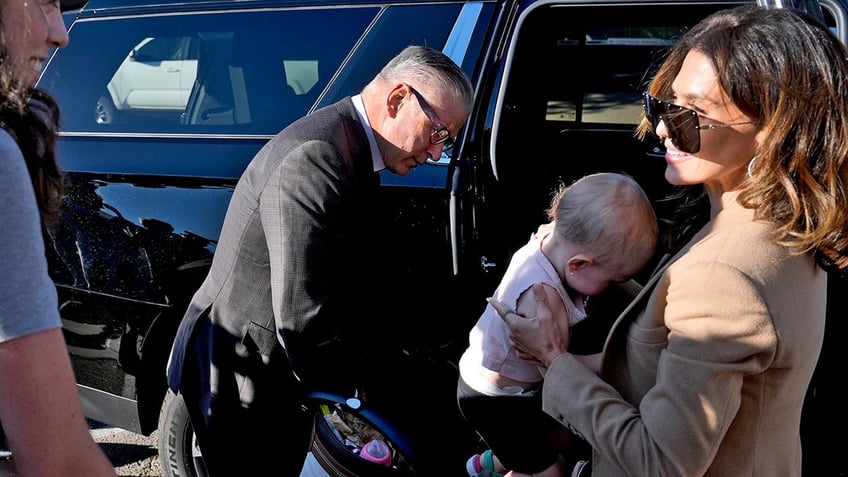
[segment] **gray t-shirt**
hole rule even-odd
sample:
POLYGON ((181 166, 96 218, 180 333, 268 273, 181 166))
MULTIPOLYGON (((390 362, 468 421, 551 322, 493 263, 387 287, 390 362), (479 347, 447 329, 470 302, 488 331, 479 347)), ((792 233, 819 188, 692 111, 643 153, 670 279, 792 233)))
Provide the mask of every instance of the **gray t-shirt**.
POLYGON ((61 327, 56 289, 48 274, 46 257, 38 210, 29 174, 22 154, 16 142, 4 129, 0 128, 0 209, 2 216, 0 227, 0 303, 0 343, 42 330, 61 327))

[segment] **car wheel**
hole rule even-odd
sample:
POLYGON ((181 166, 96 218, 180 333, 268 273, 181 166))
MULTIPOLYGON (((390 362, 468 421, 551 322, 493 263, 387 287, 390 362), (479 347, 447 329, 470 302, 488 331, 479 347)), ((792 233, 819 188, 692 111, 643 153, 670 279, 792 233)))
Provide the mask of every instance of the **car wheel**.
POLYGON ((163 475, 167 477, 207 477, 206 469, 188 416, 188 412, 182 397, 175 394, 168 389, 160 412, 158 449, 163 475))
POLYGON ((95 111, 95 122, 98 124, 110 124, 114 122, 116 113, 116 109, 111 100, 108 96, 104 95, 97 100, 95 111))

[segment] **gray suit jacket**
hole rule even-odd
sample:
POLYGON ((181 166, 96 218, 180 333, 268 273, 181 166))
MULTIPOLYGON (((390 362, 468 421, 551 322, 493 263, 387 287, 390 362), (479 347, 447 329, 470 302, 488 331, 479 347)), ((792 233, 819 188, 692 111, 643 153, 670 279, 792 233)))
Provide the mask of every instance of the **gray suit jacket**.
POLYGON ((804 398, 821 348, 825 322, 827 277, 809 254, 795 256, 771 242, 772 225, 753 220, 753 212, 734 203, 711 220, 661 272, 655 275, 643 292, 615 323, 604 348, 603 381, 567 354, 553 361, 544 382, 544 408, 549 414, 580 432, 594 448, 592 476, 731 476, 796 477, 801 475, 800 418, 804 398))
POLYGON ((292 123, 264 146, 244 171, 231 198, 210 272, 192 300, 177 333, 168 368, 169 387, 184 394, 195 427, 207 425, 213 433, 219 427, 235 441, 246 437, 258 423, 273 425, 295 411, 304 392, 314 387, 352 394, 363 366, 358 358, 369 348, 362 346, 357 319, 362 316, 365 288, 361 275, 364 266, 374 267, 376 225, 374 196, 379 187, 365 130, 349 97, 292 123))

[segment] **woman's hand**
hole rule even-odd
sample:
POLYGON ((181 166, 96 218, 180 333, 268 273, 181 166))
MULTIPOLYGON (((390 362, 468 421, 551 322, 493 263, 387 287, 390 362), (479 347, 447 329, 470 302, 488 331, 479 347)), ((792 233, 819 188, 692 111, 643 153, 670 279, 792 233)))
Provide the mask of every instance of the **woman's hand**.
MULTIPOLYGON (((567 319, 561 320, 556 318, 553 311, 549 305, 550 302, 561 302, 553 289, 538 283, 533 285, 532 291, 536 309, 535 315, 529 317, 521 315, 507 307, 499 301, 491 297, 486 300, 495 308, 510 330, 509 336, 521 358, 537 360, 543 366, 548 367, 557 356, 567 352, 569 340, 569 330, 567 319), (548 297, 548 293, 552 293, 553 297, 548 297)), ((560 306, 561 313, 565 313, 564 307, 560 306)))

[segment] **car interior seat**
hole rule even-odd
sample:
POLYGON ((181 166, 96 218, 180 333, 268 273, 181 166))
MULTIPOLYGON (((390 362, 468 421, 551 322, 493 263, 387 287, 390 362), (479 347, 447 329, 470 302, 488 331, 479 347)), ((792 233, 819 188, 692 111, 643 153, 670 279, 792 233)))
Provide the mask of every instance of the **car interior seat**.
POLYGON ((260 31, 247 30, 234 32, 232 58, 228 66, 230 79, 233 87, 235 101, 234 118, 236 124, 250 124, 251 131, 275 133, 304 113, 304 109, 300 107, 300 100, 293 87, 288 84, 284 62, 284 52, 277 48, 268 50, 267 37, 260 31))
POLYGON ((201 44, 197 67, 197 75, 194 87, 188 102, 185 115, 182 122, 191 125, 229 125, 234 124, 234 93, 228 68, 232 55, 232 36, 220 33, 200 34, 201 44))

